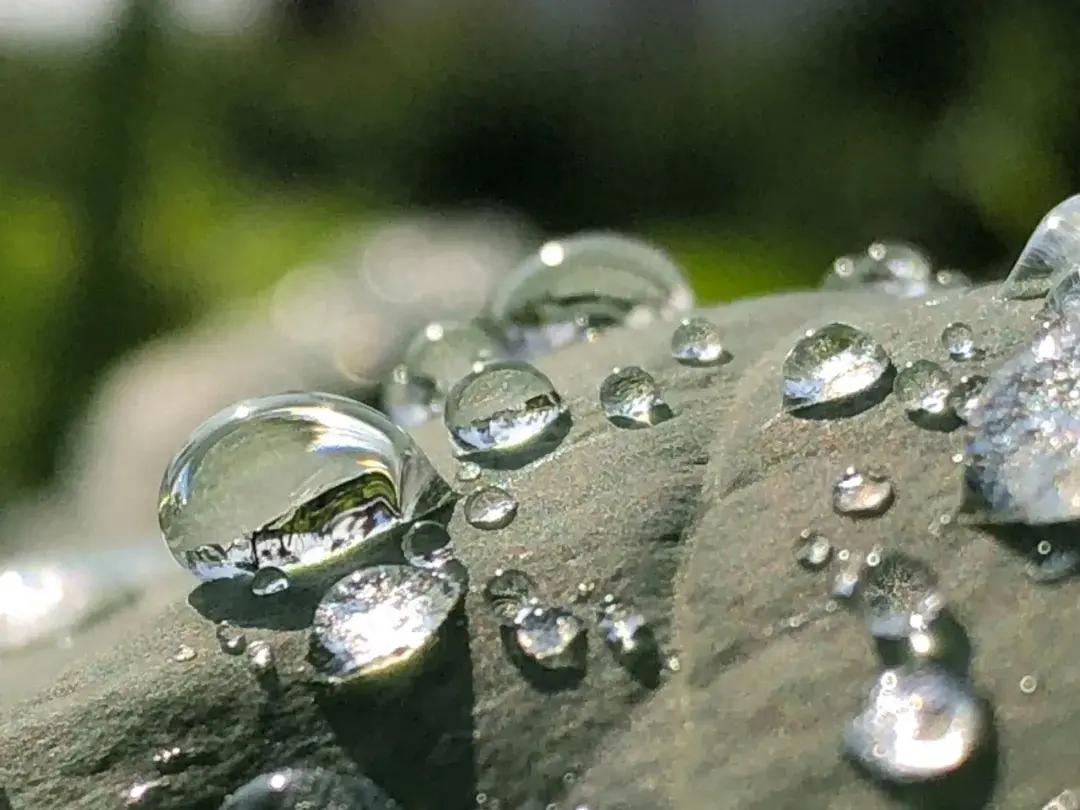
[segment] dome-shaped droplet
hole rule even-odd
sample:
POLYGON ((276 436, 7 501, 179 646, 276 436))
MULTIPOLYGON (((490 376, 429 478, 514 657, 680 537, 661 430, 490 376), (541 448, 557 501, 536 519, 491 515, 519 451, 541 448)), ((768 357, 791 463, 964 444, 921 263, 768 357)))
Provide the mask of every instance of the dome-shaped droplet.
POLYGON ((827 565, 832 558, 833 550, 831 543, 823 534, 812 530, 805 530, 799 535, 794 548, 794 556, 799 565, 809 570, 819 570, 827 565))
POLYGON ((379 673, 411 659, 435 640, 436 635, 462 597, 461 585, 455 580, 424 569, 400 565, 381 565, 362 569, 340 580, 327 592, 316 609, 312 629, 312 661, 319 673, 332 681, 343 681, 379 673))
POLYGON ((674 414, 663 398, 655 379, 641 368, 631 366, 615 370, 602 381, 599 392, 600 403, 608 419, 615 425, 625 428, 646 428, 670 419, 674 414))
POLYGON ((461 379, 454 387, 448 399, 444 415, 445 424, 458 454, 482 463, 539 449, 553 447, 565 432, 568 413, 561 398, 548 378, 529 364, 513 361, 502 361, 489 364, 461 379))
POLYGON ((584 664, 585 643, 585 626, 581 620, 568 611, 558 607, 535 607, 521 612, 515 620, 515 640, 520 651, 531 661, 545 669, 581 668, 584 664))
POLYGON ((890 479, 880 472, 849 467, 833 486, 833 507, 837 513, 854 517, 873 517, 883 514, 892 504, 895 494, 893 485, 890 479))
POLYGON ((527 355, 534 355, 584 338, 590 329, 600 329, 625 324, 638 325, 688 309, 693 303, 692 294, 679 268, 660 250, 642 241, 613 234, 586 233, 546 243, 509 275, 496 291, 490 313, 503 327, 516 350, 527 355))
POLYGON ((486 583, 484 589, 484 599, 502 624, 512 624, 520 612, 533 600, 537 597, 537 583, 526 573, 518 569, 497 569, 495 573, 486 583))
POLYGON ((497 486, 487 486, 476 490, 467 497, 464 506, 464 515, 468 523, 477 529, 494 530, 505 528, 512 522, 517 513, 518 503, 511 493, 497 486))
POLYGON ((267 566, 256 571, 250 583, 251 592, 257 596, 268 596, 282 592, 288 589, 291 584, 287 574, 280 569, 272 566, 267 566))
POLYGON ((277 677, 275 656, 272 648, 266 640, 256 640, 249 645, 247 650, 249 669, 263 686, 273 685, 277 677))
POLYGON ((958 361, 972 360, 977 354, 974 331, 968 324, 957 321, 947 325, 941 335, 941 342, 951 359, 958 361))
POLYGON ((158 518, 167 544, 178 561, 202 579, 230 577, 270 565, 287 571, 312 565, 355 548, 396 525, 422 516, 445 503, 452 493, 408 435, 371 408, 342 397, 316 393, 292 393, 244 401, 216 415, 200 426, 168 467, 162 486, 158 518))
POLYGON ((913 298, 924 297, 939 285, 927 256, 916 247, 900 242, 873 242, 863 254, 841 257, 835 260, 823 283, 823 287, 830 289, 854 289, 865 288, 899 298, 913 298))
POLYGON ((461 482, 467 483, 475 481, 480 478, 482 471, 481 467, 474 462, 466 461, 460 464, 456 475, 456 479, 461 482))
POLYGON ((958 418, 966 422, 977 406, 979 401, 979 397, 988 380, 986 376, 974 374, 963 376, 955 383, 949 396, 949 406, 958 418))
POLYGON ((220 621, 216 627, 216 637, 222 652, 231 655, 239 655, 243 653, 247 646, 247 639, 244 633, 225 621, 220 621))
POLYGON ((935 667, 890 669, 883 672, 872 689, 863 710, 850 724, 845 735, 845 750, 858 764, 881 779, 898 783, 920 782, 947 775, 966 763, 987 739, 988 723, 984 709, 965 683, 935 667))
POLYGON ((783 367, 783 403, 786 410, 798 414, 840 415, 865 409, 879 401, 886 394, 892 368, 890 359, 883 347, 867 334, 846 324, 832 323, 808 334, 797 342, 787 355, 783 367))
POLYGON ((918 360, 906 364, 900 369, 894 380, 893 391, 899 401, 908 413, 937 417, 945 415, 949 410, 949 400, 952 389, 952 378, 946 370, 936 363, 926 360, 918 360))
POLYGON ((600 608, 597 625, 602 637, 609 648, 619 657, 632 657, 655 651, 655 640, 648 622, 643 614, 624 603, 611 599, 603 604, 600 608))
POLYGON ((505 351, 500 341, 478 322, 429 322, 409 343, 399 365, 394 368, 383 385, 383 408, 394 422, 407 426, 416 426, 442 414, 447 396, 455 383, 471 372, 475 363, 483 363, 504 357, 505 351))
POLYGON ((1050 290, 1051 276, 1058 271, 1065 271, 1080 262, 1080 194, 1065 200, 1050 210, 1037 225, 1002 287, 1002 295, 1008 299, 1022 299, 1043 297, 1050 290))
POLYGON ((870 631, 874 637, 889 640, 902 640, 917 630, 924 630, 938 618, 945 606, 944 600, 937 588, 937 577, 931 568, 923 562, 902 553, 888 553, 880 556, 875 565, 870 565, 868 560, 862 587, 862 598, 870 631))
POLYGON ((398 810, 399 806, 374 783, 364 777, 347 776, 322 769, 294 769, 288 768, 261 775, 237 790, 223 804, 221 810, 398 810))
POLYGON ((713 323, 703 317, 685 319, 674 329, 671 339, 671 350, 673 358, 683 365, 700 367, 720 365, 729 362, 733 357, 725 347, 718 329, 713 323))
POLYGON ((439 569, 444 567, 453 556, 453 548, 450 536, 443 525, 434 521, 419 521, 411 526, 402 539, 401 546, 403 555, 410 564, 420 568, 439 569))

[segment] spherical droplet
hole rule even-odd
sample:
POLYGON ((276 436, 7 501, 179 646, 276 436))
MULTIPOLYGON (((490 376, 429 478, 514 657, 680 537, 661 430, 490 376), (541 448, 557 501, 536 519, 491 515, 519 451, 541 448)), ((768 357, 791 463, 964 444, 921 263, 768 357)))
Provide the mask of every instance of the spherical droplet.
POLYGON ((556 444, 568 415, 565 405, 549 379, 529 364, 515 361, 501 361, 486 365, 458 381, 450 393, 444 415, 445 423, 458 456, 468 456, 481 463, 491 459, 528 451, 536 447, 556 444))
POLYGON ((385 411, 396 424, 412 427, 421 424, 441 414, 444 409, 447 395, 457 381, 471 372, 474 363, 491 361, 505 356, 505 350, 498 338, 479 322, 431 322, 418 332, 409 344, 400 363, 383 383, 382 402, 385 411))
POLYGON ((495 573, 486 583, 484 589, 484 598, 502 624, 512 624, 517 616, 537 595, 537 585, 533 578, 523 571, 516 569, 497 569, 495 573))
POLYGON ((891 552, 881 555, 879 563, 868 567, 862 587, 862 600, 865 607, 870 631, 874 637, 887 640, 903 640, 916 631, 925 630, 939 617, 946 604, 937 587, 937 577, 930 567, 921 561, 899 552, 891 552))
POLYGON ((895 494, 893 485, 890 479, 880 472, 849 467, 833 486, 833 508, 837 513, 853 517, 872 517, 881 515, 888 510, 894 499, 895 494))
POLYGON ((864 410, 884 396, 891 371, 891 362, 883 347, 868 335, 846 324, 832 323, 808 334, 797 342, 787 355, 783 367, 783 403, 786 410, 796 414, 833 416, 864 410))
POLYGON ((558 607, 535 607, 521 612, 515 620, 515 640, 522 653, 531 661, 546 669, 582 668, 584 661, 585 625, 569 611, 558 607))
POLYGON ((167 469, 161 489, 159 520, 166 542, 178 561, 202 579, 238 576, 270 565, 287 571, 318 563, 356 548, 370 538, 404 522, 420 517, 445 503, 452 494, 410 437, 374 410, 347 398, 317 393, 292 393, 241 402, 212 417, 197 429, 167 469))
POLYGON ((317 607, 312 627, 312 660, 317 670, 330 681, 338 682, 379 673, 413 658, 434 641, 438 632, 461 599, 462 589, 456 580, 427 570, 401 565, 382 565, 362 569, 344 578, 331 587, 317 607))
POLYGON ((731 361, 732 355, 725 348, 719 331, 713 323, 703 318, 691 318, 683 320, 674 330, 671 339, 671 350, 673 358, 683 365, 699 367, 721 365, 731 361))
POLYGON ((250 585, 251 592, 257 596, 267 596, 283 592, 289 588, 290 582, 287 574, 280 569, 273 566, 267 566, 255 572, 250 585))
POLYGON ((615 425, 625 428, 645 428, 670 419, 673 415, 671 409, 664 400, 653 377, 639 367, 632 366, 615 370, 602 381, 599 392, 600 403, 608 419, 615 425))
POLYGON ((482 471, 480 466, 474 462, 466 461, 459 466, 456 476, 457 480, 461 482, 472 482, 478 480, 482 471))
POLYGON ((952 322, 946 326, 941 335, 942 344, 951 358, 958 361, 964 361, 973 359, 977 353, 975 342, 974 332, 968 324, 961 322, 952 322))
POLYGON ((322 769, 284 769, 261 775, 244 785, 227 798, 220 810, 398 810, 399 806, 372 781, 364 777, 346 776, 322 769))
POLYGON ((893 387, 894 394, 909 414, 937 417, 945 415, 949 410, 949 399, 952 392, 952 381, 949 373, 936 363, 925 360, 918 360, 904 365, 896 376, 893 387))
POLYGON ((235 628, 226 621, 220 621, 216 627, 216 637, 222 652, 231 655, 239 655, 243 653, 247 645, 247 639, 245 634, 241 631, 235 628))
POLYGON ((403 555, 410 564, 421 568, 442 569, 453 556, 453 549, 450 536, 442 524, 434 521, 419 521, 410 527, 403 539, 401 545, 403 555))
POLYGON ((613 234, 594 233, 577 235, 547 243, 518 267, 495 292, 490 314, 503 326, 516 352, 530 356, 585 338, 587 331, 626 324, 636 326, 688 309, 694 300, 680 269, 661 251, 641 241, 613 234))
POLYGON ((468 496, 464 505, 464 515, 468 523, 473 527, 484 530, 496 530, 504 528, 509 525, 517 514, 518 504, 514 496, 500 487, 486 486, 475 491, 468 496))
POLYGON ((954 771, 968 761, 985 741, 989 725, 982 706, 965 683, 935 667, 887 669, 874 686, 861 713, 851 722, 845 735, 845 747, 848 754, 866 770, 884 780, 897 783, 919 782, 938 778, 954 771))
POLYGON ((803 567, 809 570, 819 570, 829 563, 833 554, 833 548, 828 538, 818 532, 811 530, 803 530, 795 544, 794 553, 796 561, 803 567))
POLYGON ((623 602, 611 601, 601 607, 598 620, 598 628, 607 646, 619 657, 633 657, 649 652, 655 648, 655 641, 649 624, 644 615, 623 602))

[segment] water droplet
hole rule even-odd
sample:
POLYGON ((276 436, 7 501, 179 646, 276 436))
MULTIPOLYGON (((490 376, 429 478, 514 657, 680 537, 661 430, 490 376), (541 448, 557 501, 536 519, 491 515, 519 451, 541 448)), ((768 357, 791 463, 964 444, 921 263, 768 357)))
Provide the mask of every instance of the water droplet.
POLYGON ((162 484, 159 519, 166 542, 178 561, 202 579, 238 576, 270 565, 287 571, 313 565, 356 548, 375 535, 436 509, 453 495, 409 436, 374 410, 346 398, 317 393, 293 393, 245 401, 219 413, 201 425, 170 464, 162 484))
POLYGON ((161 749, 154 754, 152 759, 153 763, 159 772, 163 774, 174 774, 183 770, 189 763, 190 757, 184 750, 177 746, 161 749))
POLYGON ((988 725, 983 707, 963 682, 936 667, 886 669, 875 684, 861 713, 853 719, 845 735, 845 748, 848 754, 866 770, 887 781, 901 783, 918 782, 937 778, 952 772, 969 760, 986 739, 988 725))
POLYGON ((266 596, 283 592, 289 588, 290 582, 286 573, 280 569, 273 566, 267 566, 256 571, 252 579, 250 587, 252 593, 257 596, 266 596))
POLYGON ((595 591, 596 587, 596 583, 591 580, 579 582, 573 597, 574 601, 579 603, 587 601, 595 591))
POLYGON ((603 380, 599 391, 600 402, 608 419, 615 425, 625 428, 640 428, 649 427, 672 418, 672 411, 663 398, 653 377, 639 367, 632 366, 615 370, 603 380))
POLYGON ((484 325, 474 322, 432 322, 419 331, 408 345, 400 363, 391 373, 383 385, 382 400, 383 408, 394 422, 409 427, 416 426, 440 415, 444 409, 447 395, 457 381, 470 373, 475 362, 485 363, 505 356, 505 350, 500 341, 484 325))
POLYGON ((688 309, 694 300, 680 269, 661 251, 641 241, 612 234, 595 233, 577 235, 547 243, 518 267, 495 292, 490 314, 504 326, 512 346, 518 353, 531 356, 583 339, 590 329, 603 329, 624 324, 635 326, 688 309))
POLYGON ((500 487, 488 486, 477 490, 470 494, 464 503, 464 515, 468 523, 476 528, 486 530, 496 530, 504 528, 512 522, 517 513, 518 503, 510 493, 500 487))
POLYGON ((925 630, 939 617, 946 604, 937 589, 937 578, 931 568, 921 561, 901 553, 889 553, 881 556, 878 565, 868 566, 862 589, 862 599, 866 609, 869 629, 874 637, 887 640, 903 640, 916 631, 925 630))
POLYGON ((849 467, 833 486, 833 508, 837 513, 853 517, 874 517, 885 513, 893 503, 895 492, 891 480, 882 473, 871 470, 860 470, 854 467, 849 467))
POLYGON ((403 555, 410 564, 419 568, 434 569, 442 569, 453 557, 453 549, 450 536, 442 524, 432 521, 421 521, 412 525, 402 540, 401 546, 403 555))
POLYGON ((1036 559, 1029 561, 1025 568, 1025 574, 1032 581, 1039 584, 1049 584, 1058 582, 1071 576, 1080 568, 1080 553, 1074 548, 1053 549, 1047 542, 1045 548, 1041 542, 1036 550, 1040 556, 1036 559))
POLYGON ((667 658, 665 663, 670 672, 679 672, 681 669, 681 662, 678 656, 672 655, 667 658))
POLYGON ((901 242, 879 242, 871 244, 863 254, 840 257, 834 261, 822 284, 826 289, 866 289, 899 298, 919 298, 940 290, 965 286, 969 283, 965 275, 956 270, 944 270, 934 273, 928 257, 915 246, 901 242))
POLYGON ((1038 688, 1038 681, 1035 675, 1027 674, 1020 679, 1019 688, 1021 692, 1027 695, 1033 694, 1038 688))
POLYGON ((381 565, 362 569, 342 579, 329 589, 316 609, 311 633, 312 647, 311 659, 316 669, 329 680, 338 682, 379 673, 413 658, 434 641, 438 632, 462 598, 462 588, 456 580, 423 569, 398 565, 381 565))
POLYGON ((191 647, 187 645, 181 645, 173 656, 173 660, 182 663, 193 661, 197 656, 196 651, 191 647))
POLYGON ((599 609, 598 628, 607 646, 619 657, 628 658, 649 653, 655 650, 655 640, 650 626, 644 615, 622 602, 609 600, 599 609))
POLYGON ((276 677, 276 663, 273 649, 267 641, 257 640, 248 645, 248 660, 251 671, 261 680, 276 677))
POLYGON ((1059 794, 1044 805, 1042 810, 1080 810, 1080 794, 1070 789, 1067 789, 1059 794))
POLYGON ((1080 261, 1080 194, 1064 200, 1049 211, 1037 225, 1002 287, 1001 294, 1005 299, 1021 299, 1038 298, 1046 295, 1050 288, 1051 277, 1055 272, 1067 269, 1080 261))
MULTIPOLYGON (((959 419, 967 422, 979 403, 979 397, 987 382, 987 378, 982 375, 974 374, 962 376, 954 386, 949 396, 949 406, 959 419)), ((963 459, 962 454, 960 458, 960 463, 963 459)))
POLYGON ((247 639, 245 634, 235 628, 226 621, 220 621, 216 627, 216 637, 222 652, 231 655, 238 655, 243 653, 247 645, 247 639))
POLYGON ((970 360, 976 357, 977 353, 975 342, 974 332, 968 324, 961 322, 952 322, 946 326, 941 335, 941 342, 951 359, 958 361, 970 360))
POLYGON ((798 341, 788 354, 783 365, 783 402, 785 410, 800 415, 840 416, 864 410, 879 401, 886 393, 892 370, 891 362, 883 347, 865 333, 846 324, 833 323, 812 332, 798 341))
POLYGON ((830 593, 831 597, 836 600, 848 600, 854 598, 862 585, 863 563, 861 555, 849 553, 848 557, 838 556, 845 565, 835 576, 830 593))
POLYGON ((580 669, 584 666, 585 627, 581 620, 565 609, 557 607, 535 607, 524 611, 517 616, 514 626, 515 640, 522 653, 533 662, 546 669, 580 669))
POLYGON ((157 779, 145 781, 133 784, 124 795, 125 807, 148 807, 152 801, 156 804, 156 798, 163 790, 169 786, 169 780, 163 777, 157 779))
POLYGON ((466 461, 459 466, 456 476, 458 481, 467 483, 475 481, 479 479, 482 471, 480 466, 474 462, 466 461))
POLYGON ((794 554, 796 561, 803 567, 809 570, 819 570, 829 563, 833 554, 833 548, 828 538, 818 532, 808 529, 802 531, 795 545, 794 554))
POLYGON ((703 318, 690 318, 682 321, 673 331, 671 339, 671 351, 674 359, 684 365, 699 367, 721 365, 731 361, 732 356, 724 347, 719 331, 713 323, 703 318))
POLYGON ((537 584, 526 572, 516 569, 497 569, 495 573, 485 584, 484 593, 485 600, 503 624, 512 624, 518 615, 537 595, 537 584))
POLYGON ((896 376, 893 387, 894 393, 902 405, 909 414, 939 417, 949 412, 949 400, 952 389, 951 375, 938 364, 928 360, 919 360, 905 364, 896 376))
POLYGON ((244 785, 227 798, 220 810, 300 810, 320 808, 348 810, 398 810, 399 806, 369 779, 357 776, 346 776, 322 769, 285 769, 262 775, 244 785))
POLYGON ((537 448, 549 450, 563 437, 569 415, 561 398, 548 378, 530 365, 515 361, 502 361, 489 364, 461 379, 454 387, 449 396, 444 416, 446 426, 459 456, 467 456, 482 463, 508 455, 522 454, 537 448))

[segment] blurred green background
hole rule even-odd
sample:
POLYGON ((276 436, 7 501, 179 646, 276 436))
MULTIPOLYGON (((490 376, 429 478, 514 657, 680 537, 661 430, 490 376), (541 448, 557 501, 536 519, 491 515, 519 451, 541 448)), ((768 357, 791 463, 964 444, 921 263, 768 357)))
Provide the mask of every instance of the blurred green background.
POLYGON ((416 210, 504 209, 523 214, 547 233, 602 227, 639 232, 667 247, 686 267, 702 300, 720 300, 773 289, 815 285, 833 257, 889 236, 919 243, 940 263, 984 279, 1003 273, 1042 213, 1078 188, 1080 4, 957 0, 728 0, 278 0, 0 0, 0 303, 0 496, 34 485, 51 475, 62 436, 106 365, 132 347, 259 291, 357 225, 416 210))

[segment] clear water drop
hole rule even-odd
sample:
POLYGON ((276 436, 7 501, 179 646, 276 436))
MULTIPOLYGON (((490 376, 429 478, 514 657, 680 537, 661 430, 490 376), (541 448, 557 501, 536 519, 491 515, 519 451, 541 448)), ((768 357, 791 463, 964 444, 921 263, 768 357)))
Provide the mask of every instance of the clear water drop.
POLYGON ((269 565, 290 572, 354 550, 394 526, 427 514, 447 502, 453 494, 409 436, 376 411, 350 399, 319 393, 294 393, 244 401, 217 414, 198 428, 168 467, 162 485, 158 518, 167 544, 177 561, 202 579, 234 577, 269 565))
POLYGON ((794 548, 794 556, 799 565, 809 570, 817 571, 825 567, 831 561, 833 554, 833 549, 829 539, 819 532, 807 529, 801 532, 794 548))
POLYGON ((362 569, 340 580, 326 593, 316 609, 311 634, 312 647, 311 660, 317 671, 332 682, 340 682, 380 673, 412 659, 435 641, 437 634, 461 600, 462 588, 456 580, 424 569, 401 565, 381 565, 362 569))
POLYGON ((269 643, 263 640, 255 640, 248 647, 248 661, 250 670, 261 680, 270 677, 276 677, 276 662, 273 649, 269 643))
POLYGON ((833 508, 837 513, 853 517, 875 517, 885 513, 893 503, 895 492, 892 482, 885 474, 872 470, 862 470, 850 466, 833 486, 833 508))
POLYGON ((799 415, 838 416, 863 410, 879 401, 887 392, 887 383, 891 381, 892 364, 884 348, 866 333, 846 324, 832 323, 808 334, 798 341, 789 352, 783 364, 783 404, 786 411, 799 415))
POLYGON ((237 790, 227 798, 220 810, 398 810, 399 806, 373 782, 365 777, 347 776, 322 769, 297 769, 291 768, 260 775, 237 790))
POLYGON ((953 389, 951 375, 938 364, 927 360, 918 360, 905 364, 896 375, 893 387, 894 394, 909 414, 933 417, 940 417, 949 413, 949 400, 953 389))
POLYGON ((642 613, 622 602, 612 599, 604 603, 599 610, 598 628, 605 642, 615 655, 621 658, 630 658, 655 651, 655 640, 649 623, 642 613))
POLYGON ((967 422, 979 403, 979 397, 988 380, 986 376, 975 374, 963 376, 957 381, 949 395, 949 406, 959 419, 967 422))
POLYGON ((689 318, 683 320, 673 331, 671 339, 671 352, 674 359, 683 365, 699 367, 722 365, 731 361, 733 356, 725 347, 718 329, 712 322, 704 318, 689 318))
POLYGON ((196 650, 188 645, 181 645, 173 656, 173 660, 180 663, 185 663, 194 660, 197 656, 196 650))
POLYGON ((531 576, 518 569, 497 569, 493 576, 486 583, 484 589, 484 599, 502 624, 512 624, 520 612, 533 600, 537 597, 538 586, 531 576))
POLYGON ((286 591, 290 586, 290 581, 287 574, 282 570, 273 566, 268 566, 257 570, 251 580, 250 589, 255 596, 268 596, 286 591))
POLYGON ((515 361, 501 361, 485 365, 458 381, 449 395, 444 415, 444 420, 457 454, 482 464, 502 457, 525 453, 536 448, 551 450, 564 433, 569 414, 560 396, 548 378, 529 364, 515 361))
POLYGON ((514 349, 525 356, 533 356, 585 338, 589 331, 623 325, 637 326, 691 308, 694 297, 680 269, 661 251, 641 241, 613 234, 585 233, 546 243, 509 275, 496 291, 491 308, 491 316, 503 326, 514 349))
POLYGON ((649 427, 672 418, 673 413, 663 398, 657 384, 652 376, 639 367, 631 366, 615 370, 602 381, 599 393, 600 403, 608 419, 615 425, 625 428, 642 428, 649 427))
POLYGON ((888 669, 882 673, 873 687, 862 710, 849 725, 844 738, 846 752, 862 767, 879 778, 894 783, 911 783, 936 779, 953 772, 973 757, 986 740, 989 726, 983 706, 971 693, 967 684, 937 667, 925 667, 888 669))
POLYGON ((916 247, 906 243, 879 241, 873 243, 861 254, 840 257, 834 261, 822 284, 825 289, 868 289, 898 298, 917 298, 925 296, 937 285, 928 257, 916 247))
POLYGON ((466 483, 473 482, 479 479, 482 471, 481 467, 474 462, 466 461, 459 466, 456 476, 457 481, 466 483))
POLYGON ((903 640, 916 631, 925 630, 938 619, 945 606, 944 598, 937 588, 937 577, 930 567, 921 561, 899 552, 882 554, 876 565, 871 565, 869 560, 862 587, 862 600, 865 608, 869 629, 873 637, 888 640, 903 640))
POLYGON ((468 523, 473 527, 484 530, 496 530, 504 528, 512 522, 517 513, 518 503, 511 493, 499 487, 486 485, 470 494, 464 503, 464 515, 468 523))
POLYGON ((1080 262, 1080 194, 1065 200, 1052 208, 1037 225, 1002 287, 1002 296, 1007 299, 1026 299, 1044 297, 1050 289, 1051 278, 1056 272, 1066 270, 1080 262))
POLYGON ((223 652, 230 655, 239 655, 243 653, 247 646, 247 639, 245 634, 234 627, 227 621, 222 621, 217 624, 215 632, 217 640, 222 651, 223 652))
POLYGON ((434 521, 421 521, 412 525, 402 540, 401 546, 403 555, 410 564, 417 567, 436 570, 444 568, 453 557, 453 547, 450 536, 443 525, 434 521))
POLYGON ((951 359, 958 361, 966 361, 975 358, 978 353, 975 343, 975 337, 973 329, 967 324, 962 322, 952 322, 946 326, 941 335, 941 342, 951 359))
POLYGON ((385 412, 397 424, 414 427, 442 414, 447 396, 455 383, 471 372, 474 362, 484 363, 505 357, 505 350, 500 341, 488 328, 477 322, 444 321, 429 323, 415 335, 408 345, 399 365, 394 368, 383 384, 382 402, 385 412))
POLYGON ((514 626, 515 640, 520 651, 531 661, 545 669, 579 669, 584 666, 585 626, 581 620, 565 609, 558 607, 538 607, 523 610, 517 617, 514 626))
POLYGON ((189 754, 178 746, 163 748, 154 753, 152 760, 160 774, 173 774, 181 772, 189 763, 191 758, 189 754))

